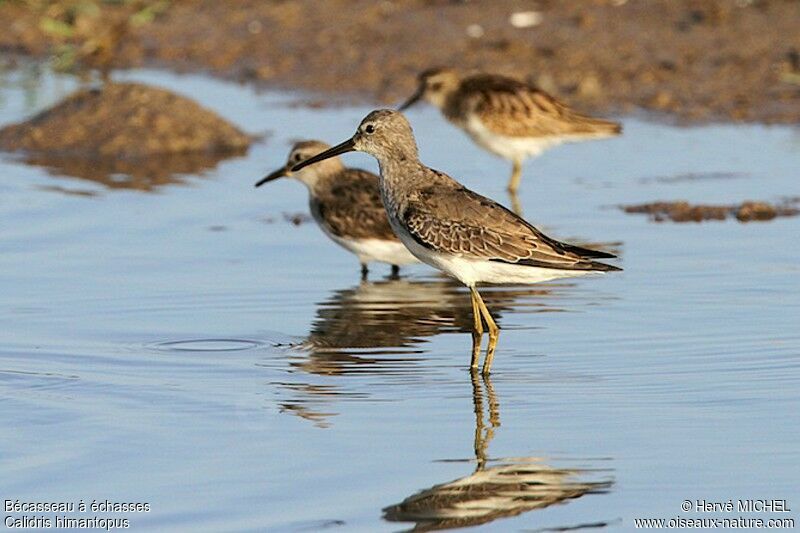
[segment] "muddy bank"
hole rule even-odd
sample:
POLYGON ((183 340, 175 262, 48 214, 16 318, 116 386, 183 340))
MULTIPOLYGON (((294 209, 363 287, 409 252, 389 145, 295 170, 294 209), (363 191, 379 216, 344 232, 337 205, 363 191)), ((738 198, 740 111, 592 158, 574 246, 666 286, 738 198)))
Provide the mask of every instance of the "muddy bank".
POLYGON ((20 152, 25 163, 44 167, 54 174, 75 177, 99 183, 111 189, 152 190, 163 185, 182 182, 181 175, 201 173, 215 167, 221 159, 246 153, 252 139, 216 114, 189 99, 165 90, 134 83, 111 83, 100 89, 82 90, 24 122, 0 128, 0 150, 20 152))
POLYGON ((715 220, 724 220, 728 218, 734 218, 740 222, 767 221, 778 217, 797 216, 800 212, 796 206, 800 199, 792 199, 778 204, 759 201, 746 201, 740 204, 732 205, 721 205, 691 204, 687 201, 657 202, 623 206, 619 206, 624 212, 632 214, 646 214, 653 222, 663 222, 669 220, 680 223, 689 222, 699 222, 715 220))
MULTIPOLYGON (((301 0, 276 2, 188 0, 173 4, 151 22, 122 32, 105 55, 115 67, 158 65, 173 69, 205 70, 237 80, 364 98, 384 104, 397 102, 412 90, 415 73, 434 64, 484 69, 530 79, 582 110, 598 113, 623 113, 642 108, 674 115, 689 121, 730 120, 792 123, 800 121, 800 2, 789 0, 655 0, 640 2, 620 0, 463 2, 440 0, 369 1, 365 0, 301 0)), ((0 4, 0 20, 11 21, 0 35, 0 49, 31 54, 45 54, 54 38, 41 32, 35 16, 14 2, 0 4)), ((99 19, 114 19, 116 7, 105 5, 99 19)))
POLYGON ((61 157, 142 159, 154 155, 196 153, 215 154, 240 153, 248 147, 252 139, 220 117, 189 99, 162 89, 134 83, 110 83, 99 89, 82 90, 26 121, 0 129, 0 148, 10 151, 23 151, 29 154, 44 154, 61 157))

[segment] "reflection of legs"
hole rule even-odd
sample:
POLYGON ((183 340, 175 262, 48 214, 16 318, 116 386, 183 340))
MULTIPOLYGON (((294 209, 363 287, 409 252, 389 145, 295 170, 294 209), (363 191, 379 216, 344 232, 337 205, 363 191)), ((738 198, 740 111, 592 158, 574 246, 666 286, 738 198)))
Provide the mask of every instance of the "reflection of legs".
POLYGON ((368 277, 368 271, 369 273, 368 265, 365 263, 361 263, 361 274, 362 280, 366 280, 368 277))
POLYGON ((483 374, 488 374, 490 371, 499 335, 499 328, 496 324, 489 311, 478 292, 475 289, 474 293, 482 315, 486 323, 488 329, 489 339, 486 356, 484 360, 484 364, 482 370, 483 374))
POLYGON ((477 370, 478 369, 474 368, 470 370, 473 389, 473 399, 475 418, 474 447, 474 452, 477 463, 477 470, 483 470, 486 459, 486 454, 487 442, 484 436, 483 409, 483 396, 477 370))
POLYGON ((489 375, 484 374, 483 379, 485 387, 486 387, 489 413, 489 421, 493 431, 494 428, 500 427, 499 410, 499 404, 497 400, 491 380, 489 375))
POLYGON ((471 369, 477 369, 481 345, 483 330, 480 307, 478 303, 479 296, 476 289, 474 287, 470 287, 470 292, 474 322, 472 334, 473 342, 472 350, 471 369))
POLYGON ((522 164, 521 160, 518 158, 513 160, 512 175, 508 187, 509 192, 514 193, 517 191, 521 180, 522 164))
POLYGON ((494 435, 494 429, 500 426, 499 413, 499 405, 497 401, 491 381, 488 375, 483 375, 482 380, 486 390, 488 405, 490 427, 485 429, 483 414, 483 392, 481 388, 481 382, 476 369, 471 369, 471 380, 473 388, 473 398, 475 417, 474 451, 477 463, 477 470, 482 470, 488 458, 488 446, 494 435))

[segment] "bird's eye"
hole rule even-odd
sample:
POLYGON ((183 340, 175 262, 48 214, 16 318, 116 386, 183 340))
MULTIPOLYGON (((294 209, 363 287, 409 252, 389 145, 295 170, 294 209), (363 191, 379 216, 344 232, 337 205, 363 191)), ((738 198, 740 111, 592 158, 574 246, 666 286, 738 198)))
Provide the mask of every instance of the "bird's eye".
POLYGON ((442 83, 440 82, 435 82, 430 85, 430 89, 434 91, 438 91, 442 89, 442 83))
POLYGON ((374 133, 375 129, 375 127, 371 124, 367 124, 369 125, 366 125, 364 130, 367 134, 371 134, 374 133))
POLYGON ((292 156, 292 160, 296 162, 300 162, 301 160, 301 156, 299 153, 295 153, 293 157, 292 156))

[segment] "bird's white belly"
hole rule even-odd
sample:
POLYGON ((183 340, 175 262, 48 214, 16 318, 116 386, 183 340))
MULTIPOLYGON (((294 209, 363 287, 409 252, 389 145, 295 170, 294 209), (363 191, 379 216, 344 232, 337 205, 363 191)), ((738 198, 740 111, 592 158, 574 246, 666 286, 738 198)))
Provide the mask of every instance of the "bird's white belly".
POLYGON ((543 282, 555 279, 582 276, 592 271, 580 271, 543 268, 512 264, 495 261, 477 260, 453 256, 440 256, 438 262, 442 265, 444 270, 464 283, 469 286, 479 283, 508 284, 531 284, 543 282))
POLYGON ((418 262, 416 257, 412 255, 404 245, 398 241, 392 241, 381 239, 348 239, 336 236, 324 230, 326 234, 332 240, 358 257, 360 262, 367 263, 374 261, 382 262, 394 265, 405 265, 418 262))
POLYGON ((466 257, 440 253, 420 245, 409 233, 402 228, 394 228, 400 238, 409 250, 421 261, 457 279, 469 287, 479 283, 508 284, 532 284, 555 279, 581 276, 594 272, 586 271, 552 269, 518 265, 494 261, 471 259, 466 257))
POLYGON ((501 135, 493 132, 485 126, 479 118, 473 116, 465 123, 465 130, 476 143, 485 149, 501 157, 511 160, 535 157, 550 148, 571 140, 569 137, 556 135, 539 137, 518 137, 501 135))

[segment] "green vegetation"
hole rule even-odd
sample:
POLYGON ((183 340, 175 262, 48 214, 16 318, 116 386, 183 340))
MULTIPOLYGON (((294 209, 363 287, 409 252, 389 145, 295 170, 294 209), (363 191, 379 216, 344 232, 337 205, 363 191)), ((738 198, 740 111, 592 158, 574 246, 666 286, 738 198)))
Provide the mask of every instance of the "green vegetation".
POLYGON ((5 2, 19 4, 35 13, 38 18, 38 28, 50 39, 53 66, 58 70, 74 70, 78 68, 95 68, 100 72, 103 79, 107 79, 113 57, 117 52, 120 41, 134 28, 149 23, 169 8, 172 0, 0 0, 0 4, 5 2))

